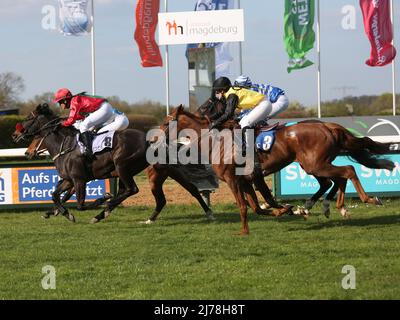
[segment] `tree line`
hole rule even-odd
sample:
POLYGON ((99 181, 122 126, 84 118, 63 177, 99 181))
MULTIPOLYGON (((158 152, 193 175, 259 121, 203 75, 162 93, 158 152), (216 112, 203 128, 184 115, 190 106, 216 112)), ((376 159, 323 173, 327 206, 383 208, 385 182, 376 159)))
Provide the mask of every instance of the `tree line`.
MULTIPOLYGON (((356 97, 350 96, 330 101, 326 101, 321 104, 321 109, 323 117, 350 116, 381 115, 392 115, 392 93, 385 93, 379 96, 373 95, 365 95, 356 97)), ((39 104, 46 102, 52 106, 53 92, 47 92, 36 95, 32 98, 25 101, 21 101, 20 96, 25 88, 24 79, 20 76, 11 72, 0 73, 0 109, 18 109, 21 115, 29 114, 30 111, 39 104)), ((106 97, 113 106, 129 116, 134 116, 138 119, 143 116, 150 123, 161 123, 165 116, 166 107, 161 103, 149 100, 131 103, 121 99, 117 96, 106 97), (150 117, 153 121, 149 121, 150 117)), ((291 101, 287 110, 278 116, 278 118, 311 118, 317 116, 316 106, 306 106, 297 101, 291 101)), ((400 95, 397 95, 397 108, 400 109, 400 95)))

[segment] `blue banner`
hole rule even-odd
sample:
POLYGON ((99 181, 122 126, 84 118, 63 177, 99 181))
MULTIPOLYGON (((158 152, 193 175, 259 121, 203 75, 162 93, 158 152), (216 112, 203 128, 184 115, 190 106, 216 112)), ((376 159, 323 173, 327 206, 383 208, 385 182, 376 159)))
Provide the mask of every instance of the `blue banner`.
MULTIPOLYGON (((396 164, 396 168, 391 172, 387 170, 379 169, 371 169, 352 161, 346 157, 339 157, 332 163, 337 166, 342 166, 351 165, 355 168, 356 172, 365 191, 372 194, 377 193, 387 193, 400 192, 400 154, 391 154, 386 156, 396 164)), ((307 196, 316 193, 319 188, 319 183, 313 176, 309 176, 300 166, 297 162, 295 162, 281 170, 279 179, 280 185, 280 196, 289 197, 293 196, 294 199, 296 195, 307 196)), ((347 182, 346 193, 356 193, 356 190, 350 180, 347 182)))
MULTIPOLYGON (((52 202, 52 195, 60 178, 59 177, 57 171, 54 169, 47 169, 37 168, 33 169, 29 168, 12 169, 16 171, 16 180, 13 181, 14 186, 18 186, 14 190, 15 203, 49 202, 52 202)), ((107 192, 109 192, 109 183, 104 180, 95 180, 88 183, 86 187, 86 200, 94 200, 102 196, 107 192)), ((70 200, 76 200, 75 194, 70 200)))

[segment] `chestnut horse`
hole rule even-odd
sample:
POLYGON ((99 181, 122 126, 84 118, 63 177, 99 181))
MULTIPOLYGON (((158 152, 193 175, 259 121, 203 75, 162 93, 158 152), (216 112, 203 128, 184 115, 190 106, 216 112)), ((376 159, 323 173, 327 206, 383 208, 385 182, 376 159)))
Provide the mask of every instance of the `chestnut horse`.
MULTIPOLYGON (((328 219, 330 215, 330 203, 338 192, 338 194, 336 206, 344 217, 348 217, 347 211, 344 207, 344 192, 346 185, 340 189, 339 186, 343 185, 345 182, 339 178, 323 177, 314 175, 320 186, 319 190, 309 199, 305 202, 305 208, 299 210, 299 213, 307 217, 310 211, 317 201, 321 197, 331 188, 323 202, 323 213, 328 219)), ((221 101, 215 101, 207 100, 199 109, 201 115, 206 117, 212 114, 219 113, 223 110, 224 106, 221 101)), ((381 200, 377 197, 369 197, 364 190, 361 183, 357 183, 358 177, 354 171, 355 179, 352 181, 362 202, 377 205, 382 205, 381 200)), ((310 124, 315 123, 324 124, 333 134, 338 135, 340 131, 352 136, 352 134, 340 125, 333 123, 323 122, 319 120, 306 120, 301 122, 310 124)), ((372 153, 378 154, 384 154, 388 152, 388 146, 380 143, 374 143, 369 137, 364 139, 369 146, 366 150, 373 149, 372 153)), ((358 162, 362 163, 363 159, 368 159, 368 155, 365 155, 365 149, 352 154, 358 157, 358 162)), ((265 176, 269 174, 268 171, 263 171, 265 176)), ((264 153, 265 157, 270 153, 264 153)), ((373 166, 377 164, 369 164, 373 166)), ((345 149, 340 151, 346 151, 345 149)))
MULTIPOLYGON (((270 152, 258 154, 263 173, 269 175, 282 169, 293 162, 297 161, 307 173, 322 179, 332 179, 337 184, 342 196, 338 200, 339 208, 344 217, 347 213, 344 204, 344 197, 347 180, 350 179, 364 202, 376 203, 376 199, 368 196, 363 189, 353 166, 336 166, 331 163, 341 152, 346 151, 351 158, 369 168, 375 168, 393 170, 395 166, 391 160, 378 158, 376 155, 386 154, 390 150, 387 145, 376 142, 367 137, 363 138, 357 138, 346 129, 338 124, 309 121, 304 121, 281 129, 276 132, 276 139, 273 147, 270 152)), ((229 185, 237 201, 240 211, 242 225, 241 234, 248 234, 247 210, 244 200, 244 194, 249 192, 244 177, 235 175, 235 164, 225 164, 221 158, 219 164, 212 164, 213 169, 218 177, 229 185)), ((176 121, 176 129, 179 133, 182 129, 193 129, 199 136, 198 142, 201 152, 210 154, 210 150, 201 150, 201 129, 208 129, 210 122, 208 118, 199 116, 186 111, 181 105, 170 113, 168 121, 176 121)), ((225 123, 229 128, 233 128, 232 123, 225 123)))

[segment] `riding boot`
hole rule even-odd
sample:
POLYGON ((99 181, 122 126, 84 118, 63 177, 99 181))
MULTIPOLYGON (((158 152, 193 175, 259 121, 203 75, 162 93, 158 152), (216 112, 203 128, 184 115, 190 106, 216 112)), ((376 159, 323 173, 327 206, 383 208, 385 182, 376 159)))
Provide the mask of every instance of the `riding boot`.
POLYGON ((245 157, 247 153, 248 138, 248 134, 247 136, 246 132, 250 127, 247 126, 242 128, 242 156, 245 157))
POLYGON ((89 131, 87 131, 80 134, 80 139, 84 145, 85 147, 84 155, 90 160, 94 159, 93 158, 92 147, 92 142, 93 138, 91 132, 89 131))

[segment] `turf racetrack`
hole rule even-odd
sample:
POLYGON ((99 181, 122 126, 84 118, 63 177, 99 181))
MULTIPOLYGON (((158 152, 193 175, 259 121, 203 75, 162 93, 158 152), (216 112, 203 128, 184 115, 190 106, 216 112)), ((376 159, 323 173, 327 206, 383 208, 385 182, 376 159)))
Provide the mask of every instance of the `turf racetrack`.
POLYGON ((214 206, 217 222, 206 222, 199 206, 168 206, 155 225, 142 225, 138 223, 149 216, 150 208, 144 207, 119 208, 107 221, 92 226, 87 223, 98 211, 76 212, 77 224, 72 224, 62 217, 53 217, 49 220, 41 220, 39 212, 23 213, 0 213, 0 299, 367 299, 400 299, 400 200, 385 200, 385 207, 370 207, 347 199, 347 204, 357 208, 350 208, 351 219, 344 221, 334 209, 330 221, 321 215, 321 208, 318 204, 308 222, 296 216, 277 218, 249 215, 250 237, 235 237, 240 227, 238 210, 232 205, 214 206), (56 270, 56 290, 44 290, 41 285, 43 275, 42 267, 46 265, 53 265, 56 270), (356 269, 356 290, 344 290, 341 285, 344 275, 341 268, 345 265, 353 265, 356 269))

